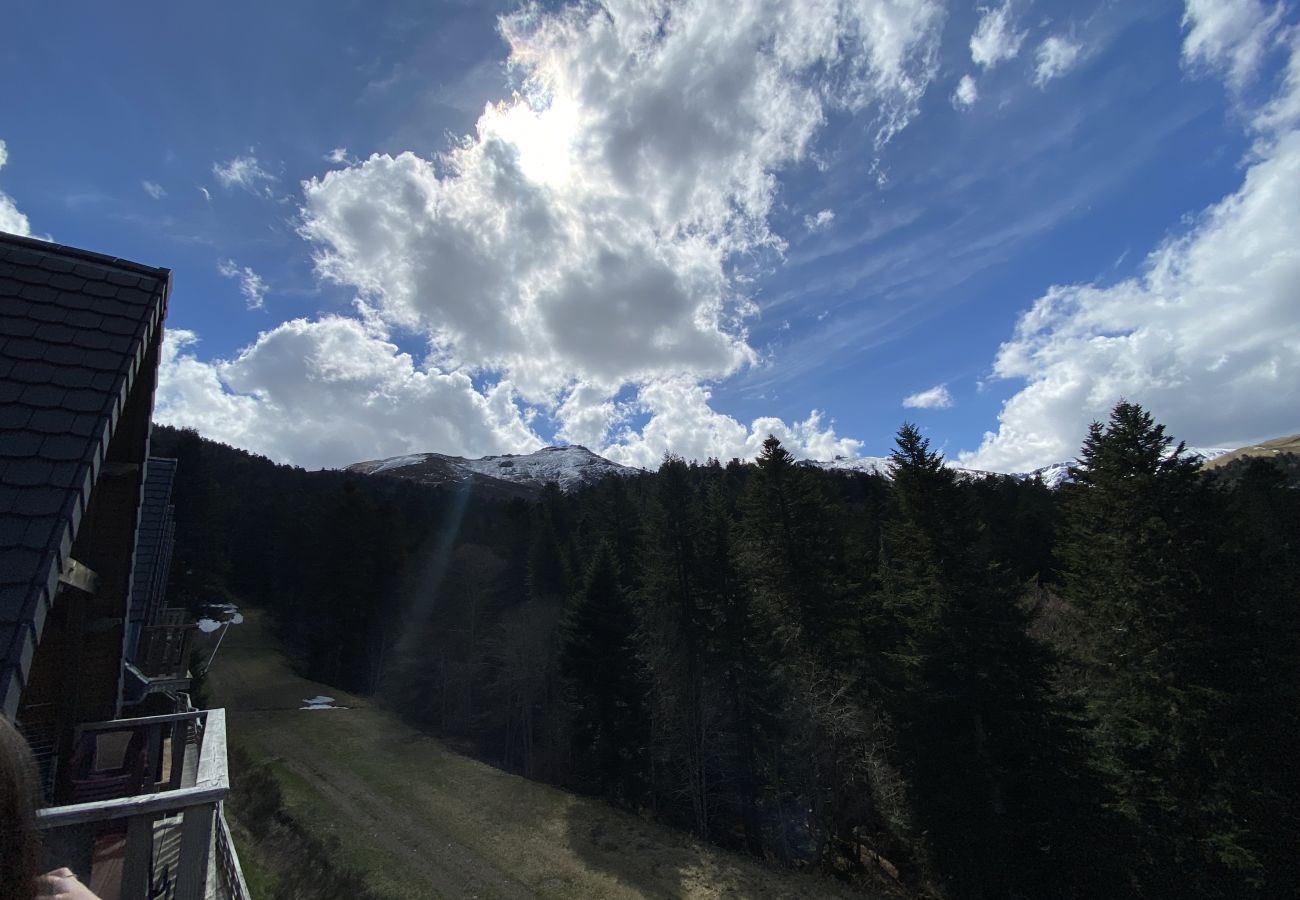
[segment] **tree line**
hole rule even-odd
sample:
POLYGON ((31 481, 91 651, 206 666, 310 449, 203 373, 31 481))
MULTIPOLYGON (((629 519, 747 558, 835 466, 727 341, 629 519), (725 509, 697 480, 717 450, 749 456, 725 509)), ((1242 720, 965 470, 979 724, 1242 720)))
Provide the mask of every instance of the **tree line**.
POLYGON ((551 484, 534 500, 483 500, 464 490, 282 467, 183 432, 160 431, 154 450, 177 456, 177 552, 172 589, 192 604, 232 598, 267 607, 307 676, 378 696, 410 722, 498 765, 653 816, 710 841, 783 864, 815 867, 880 888, 943 898, 1276 897, 1297 895, 1300 785, 1300 500, 1291 466, 1250 459, 1208 474, 1137 405, 1122 402, 1087 434, 1070 483, 1055 491, 1034 480, 959 478, 912 425, 899 430, 890 479, 803 467, 772 437, 754 462, 691 464, 669 455, 655 474, 611 478, 567 496, 551 484))

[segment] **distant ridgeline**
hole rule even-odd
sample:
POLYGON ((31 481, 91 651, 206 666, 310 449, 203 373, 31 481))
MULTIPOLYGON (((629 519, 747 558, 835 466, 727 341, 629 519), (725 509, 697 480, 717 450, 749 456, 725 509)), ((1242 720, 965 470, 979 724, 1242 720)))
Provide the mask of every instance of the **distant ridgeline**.
POLYGON ((1272 449, 1202 470, 1140 407, 1124 403, 1085 437, 1078 464, 1056 491, 1037 479, 965 476, 945 466, 915 429, 903 427, 890 462, 893 478, 798 464, 771 438, 755 463, 692 465, 671 458, 655 473, 606 470, 573 448, 476 461, 425 453, 401 463, 426 478, 369 477, 384 461, 347 471, 303 472, 173 429, 156 429, 153 452, 177 458, 175 559, 169 596, 198 604, 231 600, 265 607, 306 676, 353 691, 371 692, 416 724, 508 769, 600 796, 720 844, 788 865, 813 865, 876 889, 943 898, 1274 898, 1298 895, 1300 771, 1300 458, 1272 449), (560 453, 592 475, 567 488, 510 482, 526 458, 550 466, 560 453))

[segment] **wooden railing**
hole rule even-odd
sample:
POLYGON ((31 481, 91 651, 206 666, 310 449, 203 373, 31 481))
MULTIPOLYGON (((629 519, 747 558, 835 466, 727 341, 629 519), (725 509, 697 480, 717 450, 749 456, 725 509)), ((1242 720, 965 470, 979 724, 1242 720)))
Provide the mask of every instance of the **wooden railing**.
POLYGON ((114 886, 119 897, 155 900, 203 900, 207 897, 247 900, 247 891, 221 815, 221 804, 229 792, 224 710, 209 710, 103 723, 82 728, 83 735, 134 729, 153 734, 169 728, 173 736, 171 770, 167 779, 141 782, 137 793, 48 808, 38 811, 38 822, 44 834, 49 867, 68 866, 93 887, 114 886), (197 746, 197 761, 187 766, 183 752, 176 756, 177 744, 197 746), (182 728, 194 731, 179 742, 175 737, 182 728), (209 871, 210 857, 217 861, 216 872, 209 871))

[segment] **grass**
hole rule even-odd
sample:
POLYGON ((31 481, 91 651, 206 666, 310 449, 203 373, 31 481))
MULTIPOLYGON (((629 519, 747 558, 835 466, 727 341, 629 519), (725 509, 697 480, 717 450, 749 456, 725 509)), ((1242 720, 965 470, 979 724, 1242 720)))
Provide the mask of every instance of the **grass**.
MULTIPOLYGON (((768 898, 859 897, 840 884, 808 875, 773 869, 608 806, 506 773, 454 752, 359 697, 297 677, 289 668, 257 611, 246 611, 246 623, 230 629, 208 681, 214 702, 228 708, 230 741, 270 765, 288 813, 304 828, 328 843, 335 838, 341 863, 361 871, 375 892, 403 897, 554 898, 768 898), (319 693, 335 697, 346 710, 302 711, 301 700, 319 693)), ((264 866, 255 846, 248 855, 253 867, 264 866)))

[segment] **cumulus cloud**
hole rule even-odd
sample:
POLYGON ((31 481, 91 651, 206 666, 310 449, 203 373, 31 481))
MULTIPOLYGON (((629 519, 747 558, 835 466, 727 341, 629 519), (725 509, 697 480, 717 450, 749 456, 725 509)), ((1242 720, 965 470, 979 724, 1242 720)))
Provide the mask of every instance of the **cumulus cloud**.
MULTIPOLYGON (((19 211, 13 199, 4 192, 0 190, 0 231, 25 236, 31 236, 30 223, 26 215, 19 211)), ((0 170, 6 165, 8 160, 7 144, 0 138, 0 170)))
POLYGON ((902 406, 906 408, 927 409, 944 409, 952 407, 954 402, 945 384, 938 384, 928 389, 909 395, 902 400, 902 406))
POLYGON ((609 458, 624 464, 649 468, 656 468, 666 452, 673 452, 691 460, 752 458, 760 452, 764 439, 774 434, 787 450, 798 458, 831 459, 837 456, 855 457, 862 446, 860 441, 836 436, 833 425, 824 425, 821 412, 813 410, 807 419, 790 424, 773 417, 756 418, 747 426, 734 418, 711 409, 709 389, 688 378, 679 377, 661 380, 644 386, 639 394, 638 411, 649 414, 649 420, 638 430, 626 429, 601 451, 609 458))
MULTIPOLYGON (((1112 286, 1081 284, 1053 287, 1019 318, 1013 337, 1001 346, 992 369, 995 377, 1024 380, 1026 385, 1003 404, 997 432, 987 433, 977 451, 961 454, 962 465, 1006 471, 1025 470, 1074 456, 1091 420, 1104 419, 1110 407, 1123 397, 1143 404, 1177 436, 1199 446, 1236 445, 1300 428, 1300 318, 1296 313, 1296 285, 1300 283, 1300 203, 1300 67, 1294 45, 1282 91, 1250 123, 1257 137, 1241 187, 1201 213, 1187 233, 1170 238, 1148 256, 1141 275, 1112 286)), ((1230 82, 1243 52, 1240 43, 1256 39, 1244 31, 1218 58, 1230 82)))
POLYGON ((251 154, 244 156, 237 156, 223 163, 213 162, 212 171, 218 182, 226 189, 241 188, 252 193, 269 192, 269 184, 276 182, 276 177, 264 169, 256 157, 251 154))
POLYGON ((263 309, 264 301, 267 287, 261 276, 248 266, 241 267, 234 261, 229 259, 218 262, 218 271, 224 277, 238 280, 241 292, 249 309, 263 309))
POLYGON ((1039 46, 1036 54, 1035 83, 1040 88, 1050 81, 1065 75, 1079 61, 1083 45, 1063 35, 1056 35, 1047 38, 1039 46))
POLYGON ((166 190, 158 183, 148 180, 143 180, 142 185, 145 192, 154 199, 163 199, 167 194, 166 190))
POLYGON ((991 68, 999 63, 1016 57, 1026 36, 1027 31, 1016 31, 1011 12, 1011 4, 1009 0, 1000 6, 982 9, 980 18, 969 44, 973 63, 985 68, 991 68))
POLYGON ((343 147, 336 147, 323 157, 327 161, 336 164, 349 164, 353 162, 349 156, 347 148, 343 147))
POLYGON ((513 99, 486 107, 473 133, 434 159, 408 153, 372 156, 305 182, 301 232, 314 246, 320 276, 355 289, 378 324, 428 337, 438 371, 485 373, 506 383, 526 402, 555 413, 563 436, 597 444, 627 411, 612 400, 628 387, 642 409, 653 410, 666 384, 699 384, 730 375, 756 359, 744 325, 755 309, 734 269, 737 262, 781 253, 785 243, 767 225, 780 170, 808 156, 814 136, 831 109, 864 113, 880 146, 910 121, 935 73, 943 10, 935 0, 843 0, 801 5, 765 0, 722 5, 701 0, 674 4, 652 2, 583 4, 547 12, 534 5, 499 21, 522 89, 513 99))
POLYGON ((820 210, 814 215, 806 215, 804 218, 804 225, 808 232, 815 232, 820 231, 830 226, 835 217, 834 211, 828 208, 820 210))
POLYGON ((350 317, 330 316, 314 321, 294 319, 265 332, 230 360, 200 361, 195 352, 195 333, 171 329, 164 342, 155 417, 161 423, 196 427, 201 432, 283 461, 290 461, 310 468, 342 465, 364 459, 432 449, 473 457, 499 451, 504 445, 527 453, 542 444, 519 413, 510 385, 504 383, 478 390, 466 373, 443 373, 420 366, 381 334, 350 317))
POLYGON ((1239 89, 1255 75, 1263 58, 1276 40, 1285 10, 1283 3, 1271 5, 1255 0, 1187 0, 1183 21, 1187 33, 1182 48, 1183 59, 1190 65, 1203 66, 1222 71, 1233 89, 1239 89))
POLYGON ((952 104, 959 109, 969 109, 978 101, 978 88, 975 80, 970 74, 966 74, 961 79, 952 97, 952 104))

